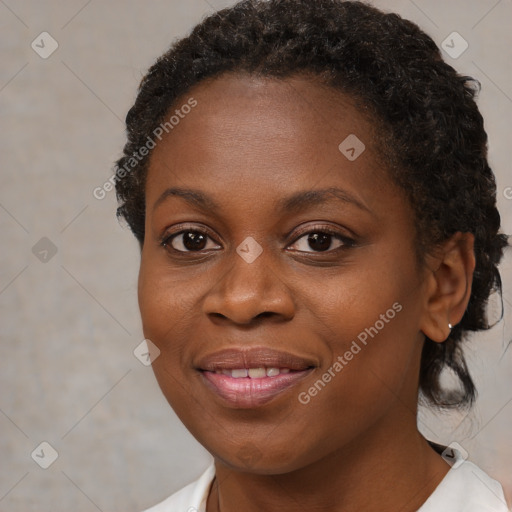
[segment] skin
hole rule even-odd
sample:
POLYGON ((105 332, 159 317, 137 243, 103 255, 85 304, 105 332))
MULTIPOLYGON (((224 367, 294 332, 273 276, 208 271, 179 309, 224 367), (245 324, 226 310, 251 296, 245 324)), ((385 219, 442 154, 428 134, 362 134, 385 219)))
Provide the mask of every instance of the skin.
POLYGON ((420 265, 414 250, 414 214, 402 191, 391 182, 373 143, 373 124, 355 109, 349 97, 302 77, 275 80, 229 75, 197 84, 176 106, 193 96, 199 104, 153 149, 146 183, 146 231, 139 276, 139 301, 144 333, 162 352, 152 365, 161 390, 184 424, 215 458, 216 476, 209 495, 206 511, 334 511, 415 511, 422 505, 450 468, 418 432, 416 421, 419 366, 424 334, 441 343, 449 334, 448 324, 460 321, 469 300, 474 263, 472 235, 456 234, 420 265), (300 383, 259 408, 237 410, 224 404, 206 387, 194 364, 199 357, 221 349, 244 346, 267 346, 314 359, 318 367, 300 383), (298 400, 299 393, 308 390, 350 346, 360 333, 374 324, 396 302, 403 307, 307 405, 298 400), (281 212, 276 203, 298 191, 340 187, 364 206, 331 198, 295 211, 281 212), (220 210, 203 209, 175 195, 158 200, 170 186, 199 190, 220 205, 220 210), (200 251, 187 250, 182 234, 163 247, 161 237, 182 233, 185 228, 208 233, 200 251), (355 241, 351 245, 333 236, 326 252, 308 244, 307 233, 322 233, 323 226, 355 241), (367 148, 355 161, 349 161, 337 147, 349 134, 356 134, 367 148), (250 235, 264 250, 254 262, 248 264, 235 250, 250 235))

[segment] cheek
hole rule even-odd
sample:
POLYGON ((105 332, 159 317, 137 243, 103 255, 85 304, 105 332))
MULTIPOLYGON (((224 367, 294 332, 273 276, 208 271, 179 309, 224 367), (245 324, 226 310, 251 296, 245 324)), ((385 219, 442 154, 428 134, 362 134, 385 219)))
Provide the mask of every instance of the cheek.
POLYGON ((185 316, 184 308, 180 306, 181 296, 175 285, 170 278, 171 272, 164 272, 158 262, 143 252, 139 273, 138 286, 138 298, 143 330, 145 338, 149 339, 160 349, 160 355, 153 363, 153 369, 158 381, 162 386, 162 379, 171 377, 165 375, 166 371, 176 377, 181 365, 180 359, 182 352, 180 340, 186 341, 180 330, 179 319, 185 316))
POLYGON ((186 371, 191 367, 190 357, 187 356, 187 341, 190 336, 190 331, 186 326, 194 322, 194 309, 192 304, 195 300, 194 288, 183 283, 183 273, 172 270, 160 262, 158 257, 143 252, 139 273, 138 286, 138 299, 144 335, 156 345, 160 351, 159 356, 152 362, 152 368, 159 385, 168 402, 181 417, 186 417, 186 412, 190 405, 190 373, 186 371))
POLYGON ((408 309, 415 300, 416 291, 413 284, 414 278, 401 265, 390 263, 379 266, 372 261, 367 264, 351 268, 340 267, 328 273, 312 272, 296 282, 292 292, 302 310, 297 316, 297 320, 302 321, 301 315, 307 315, 309 325, 316 329, 322 329, 322 339, 328 340, 332 349, 338 352, 348 349, 351 341, 360 335, 361 341, 378 333, 384 335, 397 328, 404 316, 402 310, 408 309))
POLYGON ((307 402, 320 413, 329 407, 329 402, 338 404, 344 414, 355 414, 361 418, 374 407, 379 410, 401 393, 405 381, 415 374, 421 344, 416 340, 418 308, 420 298, 413 274, 407 272, 406 266, 389 263, 385 268, 367 266, 364 275, 354 271, 340 272, 337 277, 323 281, 322 285, 305 282, 296 292, 309 318, 308 327, 314 338, 323 340, 323 363, 316 376, 316 385, 302 388, 302 403, 307 402))
POLYGON ((142 256, 138 282, 138 301, 145 335, 153 335, 158 342, 163 343, 168 339, 180 339, 179 335, 183 325, 192 322, 195 311, 193 304, 197 302, 197 294, 202 292, 194 285, 195 281, 190 271, 172 268, 161 262, 159 257, 154 256, 148 252, 142 256))

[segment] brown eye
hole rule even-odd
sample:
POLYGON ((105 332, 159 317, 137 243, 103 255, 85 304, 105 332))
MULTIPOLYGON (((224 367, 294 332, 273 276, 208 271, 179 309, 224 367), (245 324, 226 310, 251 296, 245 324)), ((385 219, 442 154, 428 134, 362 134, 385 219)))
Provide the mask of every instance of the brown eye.
POLYGON ((340 248, 346 248, 351 246, 355 243, 350 239, 338 233, 322 230, 317 230, 315 231, 310 231, 299 238, 293 245, 296 250, 303 252, 323 252, 334 251, 340 248))
POLYGON ((316 251, 327 251, 331 247, 332 241, 332 235, 324 233, 315 233, 308 235, 308 243, 309 247, 316 251))
POLYGON ((210 237, 207 234, 200 231, 191 230, 187 230, 175 234, 167 238, 163 245, 173 247, 171 248, 179 252, 193 252, 205 250, 212 247, 207 247, 207 243, 210 237))

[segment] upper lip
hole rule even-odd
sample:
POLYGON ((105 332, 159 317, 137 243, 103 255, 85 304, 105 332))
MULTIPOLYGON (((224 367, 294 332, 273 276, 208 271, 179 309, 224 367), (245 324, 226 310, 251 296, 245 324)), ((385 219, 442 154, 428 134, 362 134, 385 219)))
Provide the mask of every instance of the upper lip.
POLYGON ((220 370, 260 368, 262 367, 271 368, 288 368, 292 370, 305 370, 317 366, 317 363, 309 357, 295 355, 291 353, 263 347, 254 347, 250 348, 228 348, 200 357, 197 362, 196 367, 201 370, 212 371, 220 370))

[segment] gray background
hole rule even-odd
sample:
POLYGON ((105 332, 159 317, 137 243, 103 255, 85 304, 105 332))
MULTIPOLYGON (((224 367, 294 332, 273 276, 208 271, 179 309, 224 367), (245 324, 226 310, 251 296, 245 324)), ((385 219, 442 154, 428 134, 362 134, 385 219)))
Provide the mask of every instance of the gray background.
MULTIPOLYGON (((112 163, 119 155, 124 141, 124 117, 133 100, 143 71, 173 42, 214 9, 234 3, 211 0, 89 1, 0 0, 0 123, 0 224, 1 234, 0 275, 1 338, 0 351, 0 511, 136 511, 156 503, 199 475, 211 458, 186 431, 161 395, 151 370, 136 359, 132 351, 143 340, 137 306, 136 285, 139 256, 135 238, 115 220, 115 192, 100 201, 91 192, 111 175, 112 163), (30 454, 44 440, 58 451, 58 459, 45 471, 37 465, 30 454), (60 45, 53 54, 44 60, 30 46, 46 30, 60 45)), ((498 180, 498 198, 505 232, 512 233, 512 187, 510 165, 512 96, 511 55, 512 0, 480 0, 387 0, 374 3, 419 23, 439 44, 455 30, 470 44, 459 58, 444 57, 460 71, 479 78, 483 87, 479 102, 490 138, 490 160, 498 180)), ((505 305, 505 320, 488 332, 474 337, 468 347, 468 357, 481 397, 471 414, 438 415, 422 409, 419 426, 428 438, 447 444, 456 440, 483 469, 502 482, 511 501, 512 487, 510 425, 512 421, 512 349, 505 353, 504 346, 510 339, 512 266, 509 254, 502 265, 505 305)))

